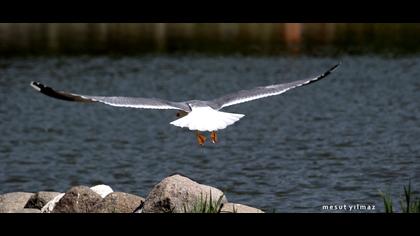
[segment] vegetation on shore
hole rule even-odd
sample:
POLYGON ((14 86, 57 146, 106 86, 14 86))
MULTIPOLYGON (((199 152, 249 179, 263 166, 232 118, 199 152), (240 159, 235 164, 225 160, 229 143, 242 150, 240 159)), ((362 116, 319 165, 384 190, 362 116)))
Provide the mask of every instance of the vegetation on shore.
POLYGON ((198 202, 197 200, 190 210, 187 210, 186 206, 184 204, 184 212, 187 213, 220 213, 223 206, 222 200, 224 196, 223 194, 221 195, 217 201, 213 201, 212 196, 210 191, 210 195, 208 200, 207 195, 204 200, 202 193, 198 202))
MULTIPOLYGON (((420 197, 414 195, 412 191, 411 185, 411 181, 410 180, 408 186, 403 186, 404 192, 404 196, 400 201, 401 212, 404 213, 420 213, 420 197)), ((383 200, 385 209, 385 213, 396 213, 395 209, 393 206, 392 197, 391 199, 390 193, 384 193, 380 191, 381 196, 383 200)))

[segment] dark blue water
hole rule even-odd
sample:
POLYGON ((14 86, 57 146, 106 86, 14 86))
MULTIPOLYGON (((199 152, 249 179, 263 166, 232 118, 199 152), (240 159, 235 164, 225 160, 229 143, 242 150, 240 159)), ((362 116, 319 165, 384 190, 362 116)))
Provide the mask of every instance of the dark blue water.
POLYGON ((141 57, 51 57, 0 59, 0 193, 19 191, 35 192, 43 190, 64 191, 75 185, 109 184, 115 191, 131 192, 145 197, 154 185, 165 177, 175 172, 181 173, 201 183, 217 187, 224 191, 229 201, 250 205, 269 211, 284 212, 322 212, 322 205, 375 204, 377 213, 384 210, 379 191, 390 192, 397 204, 403 188, 411 178, 413 187, 418 193, 420 186, 420 57, 388 58, 372 56, 352 56, 337 58, 284 57, 267 57, 145 56, 141 57), (193 99, 210 99, 233 91, 305 78, 321 73, 339 61, 343 61, 341 67, 328 78, 317 83, 290 91, 282 95, 229 107, 223 111, 246 114, 239 122, 219 132, 220 143, 216 145, 209 143, 203 147, 198 146, 193 132, 170 125, 176 118, 174 110, 165 111, 117 108, 99 104, 77 104, 53 99, 38 93, 29 86, 30 81, 36 80, 61 90, 91 95, 158 97, 178 101, 193 99))

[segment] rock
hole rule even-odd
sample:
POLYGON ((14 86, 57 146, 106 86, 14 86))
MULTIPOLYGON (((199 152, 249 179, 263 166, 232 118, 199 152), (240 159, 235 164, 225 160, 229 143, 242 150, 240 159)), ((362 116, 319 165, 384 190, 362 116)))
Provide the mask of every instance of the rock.
POLYGON ((144 198, 131 194, 120 192, 113 192, 108 195, 100 202, 95 206, 93 212, 98 213, 132 213, 144 202, 144 198))
POLYGON ((56 204, 65 194, 66 193, 62 193, 60 194, 55 197, 50 201, 48 203, 47 202, 43 208, 42 206, 41 213, 51 213, 56 205, 56 204))
POLYGON ((92 190, 98 194, 103 198, 104 198, 109 194, 113 192, 112 188, 110 186, 106 185, 102 185, 104 184, 100 185, 97 185, 90 188, 92 190))
POLYGON ((23 192, 11 192, 13 193, 8 193, 0 195, 0 213, 9 213, 14 211, 23 209, 26 204, 30 198, 34 195, 33 193, 23 192))
POLYGON ((226 203, 227 200, 222 191, 216 188, 209 186, 200 184, 186 177, 177 174, 168 177, 164 179, 153 188, 145 200, 143 208, 138 212, 149 213, 158 213, 167 212, 180 213, 189 212, 196 203, 203 197, 203 199, 210 199, 210 193, 211 195, 212 201, 216 202, 223 195, 221 203, 226 203))
POLYGON ((138 208, 137 207, 133 213, 143 213, 143 206, 140 205, 138 208))
POLYGON ((232 203, 225 203, 222 208, 221 211, 221 213, 265 213, 259 209, 244 205, 240 204, 232 203))
POLYGON ((25 208, 31 208, 42 209, 46 204, 52 200, 58 195, 61 193, 57 192, 50 192, 40 191, 42 192, 38 192, 31 197, 25 206, 25 208))
POLYGON ((14 213, 41 213, 41 210, 33 208, 22 208, 24 209, 20 209, 13 212, 14 213))
POLYGON ((76 186, 67 191, 64 195, 56 204, 51 213, 89 213, 93 211, 94 206, 102 200, 102 197, 86 186, 76 186))

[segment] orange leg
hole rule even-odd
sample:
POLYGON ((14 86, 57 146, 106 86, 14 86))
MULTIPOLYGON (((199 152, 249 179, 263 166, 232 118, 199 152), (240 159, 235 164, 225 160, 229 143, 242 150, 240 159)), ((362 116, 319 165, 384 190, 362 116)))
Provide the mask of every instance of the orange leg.
POLYGON ((201 132, 197 131, 196 130, 196 135, 198 143, 202 146, 202 144, 203 146, 206 140, 206 137, 203 135, 199 133, 201 132))
POLYGON ((212 143, 217 143, 218 141, 217 135, 216 131, 212 131, 211 133, 211 137, 212 143))

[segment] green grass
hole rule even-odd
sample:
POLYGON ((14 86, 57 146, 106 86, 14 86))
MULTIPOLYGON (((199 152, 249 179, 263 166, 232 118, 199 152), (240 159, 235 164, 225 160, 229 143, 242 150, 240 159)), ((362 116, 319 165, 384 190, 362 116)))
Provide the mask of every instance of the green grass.
POLYGON ((391 197, 389 193, 388 194, 382 193, 384 192, 380 192, 381 197, 383 198, 385 210, 385 213, 393 213, 393 208, 392 201, 391 197))
MULTIPOLYGON (((411 188, 411 182, 410 180, 408 186, 404 186, 404 198, 400 200, 400 206, 403 213, 420 213, 420 198, 414 195, 411 188)), ((391 197, 389 193, 388 194, 384 194, 384 193, 380 191, 380 195, 381 195, 384 202, 385 212, 386 213, 394 213, 393 205, 391 197)))
POLYGON ((222 200, 224 196, 223 193, 216 202, 212 198, 211 192, 210 191, 210 196, 208 200, 207 195, 206 196, 204 200, 203 195, 202 193, 199 199, 192 205, 192 207, 188 210, 186 206, 184 204, 184 212, 187 213, 220 213, 221 210, 223 206, 222 200))
POLYGON ((403 201, 400 202, 402 211, 406 213, 420 213, 420 199, 417 197, 411 195, 413 195, 411 189, 411 183, 410 181, 408 187, 404 186, 405 205, 403 201))

